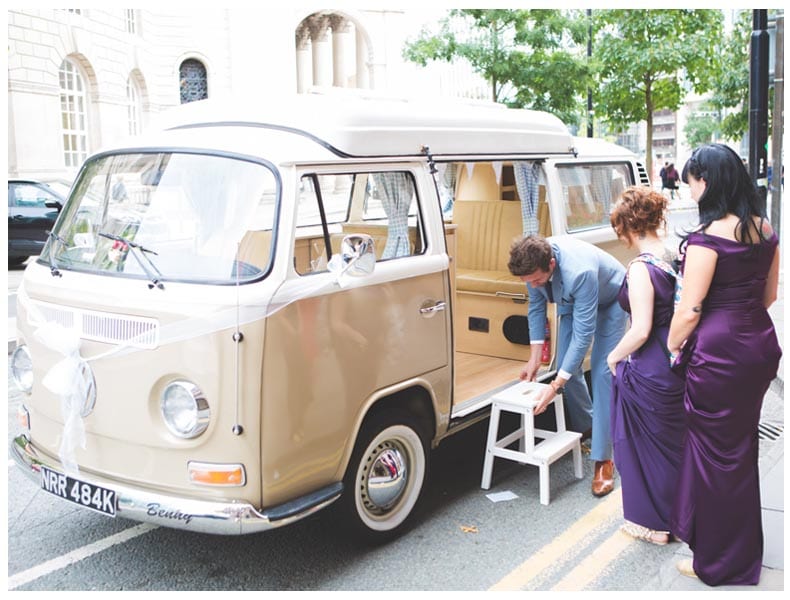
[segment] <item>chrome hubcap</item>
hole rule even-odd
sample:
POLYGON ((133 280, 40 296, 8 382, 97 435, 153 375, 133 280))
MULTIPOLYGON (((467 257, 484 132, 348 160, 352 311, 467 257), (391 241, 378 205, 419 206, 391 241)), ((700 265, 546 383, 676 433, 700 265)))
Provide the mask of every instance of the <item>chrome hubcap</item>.
POLYGON ((377 513, 386 511, 394 506, 400 498, 407 486, 408 480, 408 470, 401 450, 392 442, 386 442, 375 449, 368 461, 369 467, 365 471, 362 489, 363 501, 368 510, 377 513))

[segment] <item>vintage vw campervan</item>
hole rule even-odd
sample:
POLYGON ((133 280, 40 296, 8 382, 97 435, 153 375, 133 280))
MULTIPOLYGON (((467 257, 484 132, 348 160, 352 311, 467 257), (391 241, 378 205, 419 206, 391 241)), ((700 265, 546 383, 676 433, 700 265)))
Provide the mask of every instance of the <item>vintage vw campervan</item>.
MULTIPOLYGON (((628 184, 649 184, 645 170, 629 152, 613 145, 572 137, 563 123, 546 113, 491 107, 302 96, 288 102, 245 106, 205 101, 177 108, 154 132, 94 155, 85 162, 42 255, 27 268, 18 295, 18 346, 12 358, 13 377, 27 393, 19 415, 21 431, 11 444, 14 459, 42 490, 100 513, 201 532, 242 535, 288 524, 335 502, 352 528, 381 538, 402 530, 423 489, 430 450, 450 435, 487 416, 492 393, 512 383, 529 354, 526 288, 506 268, 510 244, 526 233, 569 234, 622 253, 608 222, 609 205, 628 184)), ((541 377, 553 376, 551 356, 541 377)))

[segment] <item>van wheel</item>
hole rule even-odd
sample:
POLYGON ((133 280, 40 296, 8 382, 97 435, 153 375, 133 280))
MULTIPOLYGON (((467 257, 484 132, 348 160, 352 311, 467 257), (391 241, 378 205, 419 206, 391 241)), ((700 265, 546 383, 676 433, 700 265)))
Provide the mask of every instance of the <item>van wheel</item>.
POLYGON ((411 515, 420 496, 427 473, 427 437, 416 419, 410 416, 379 415, 363 425, 344 479, 344 493, 340 500, 340 507, 347 523, 354 533, 372 542, 386 541, 400 533, 407 518, 411 515))

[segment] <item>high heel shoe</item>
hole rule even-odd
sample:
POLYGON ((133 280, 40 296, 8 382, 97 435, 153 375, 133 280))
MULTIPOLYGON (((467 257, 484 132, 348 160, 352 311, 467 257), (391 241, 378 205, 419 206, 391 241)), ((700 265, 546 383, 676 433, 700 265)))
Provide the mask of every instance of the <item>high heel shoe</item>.
POLYGON ((676 565, 679 572, 683 575, 692 578, 698 578, 698 576, 695 572, 693 566, 693 559, 684 559, 680 561, 676 565))

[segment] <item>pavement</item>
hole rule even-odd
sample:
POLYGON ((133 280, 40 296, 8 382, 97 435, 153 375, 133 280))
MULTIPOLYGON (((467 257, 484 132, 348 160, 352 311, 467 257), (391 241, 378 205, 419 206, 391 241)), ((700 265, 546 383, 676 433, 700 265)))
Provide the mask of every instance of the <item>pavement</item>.
MULTIPOLYGON (((674 556, 661 566, 658 576, 644 585, 643 590, 662 590, 697 591, 705 590, 774 591, 784 591, 784 502, 783 493, 785 480, 784 459, 784 360, 782 359, 777 377, 772 383, 764 399, 760 422, 760 451, 759 460, 764 541, 764 559, 760 583, 755 587, 727 586, 711 588, 698 580, 681 575, 677 570, 676 563, 683 558, 690 557, 691 553, 685 544, 679 544, 674 556)), ((783 288, 784 278, 783 270, 780 274, 778 299, 769 310, 778 334, 780 345, 784 350, 784 299, 783 288)), ((8 324, 8 350, 9 356, 15 347, 15 309, 10 305, 8 324)), ((15 302, 15 292, 22 275, 22 270, 9 271, 9 305, 15 302)))

